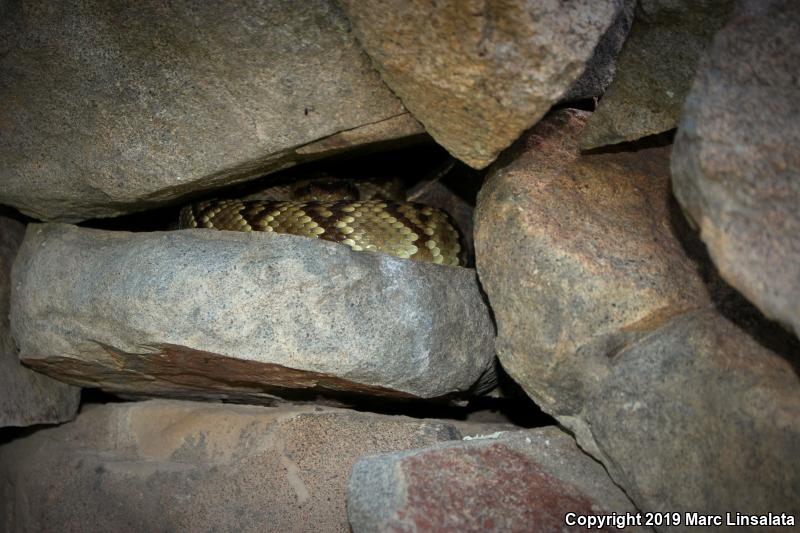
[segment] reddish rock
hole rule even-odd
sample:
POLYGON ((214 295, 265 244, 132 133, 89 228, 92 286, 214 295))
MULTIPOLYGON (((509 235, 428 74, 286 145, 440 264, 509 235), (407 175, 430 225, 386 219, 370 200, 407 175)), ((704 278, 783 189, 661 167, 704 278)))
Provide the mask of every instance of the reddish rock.
POLYGON ((424 449, 362 458, 354 465, 348 488, 348 514, 354 533, 380 531, 408 532, 425 531, 532 531, 542 532, 582 531, 586 528, 568 527, 565 520, 568 512, 581 515, 635 512, 632 505, 599 465, 578 449, 570 436, 552 427, 526 431, 509 432, 486 438, 434 446, 424 449))

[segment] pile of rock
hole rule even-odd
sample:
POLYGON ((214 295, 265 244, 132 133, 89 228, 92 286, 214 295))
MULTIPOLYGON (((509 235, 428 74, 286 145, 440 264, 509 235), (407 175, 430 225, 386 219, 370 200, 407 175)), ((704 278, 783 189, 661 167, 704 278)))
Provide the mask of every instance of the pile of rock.
POLYGON ((88 0, 18 3, 0 1, 0 204, 0 429, 0 531, 228 530, 233 531, 577 531, 592 526, 640 531, 677 531, 722 520, 723 527, 752 531, 800 523, 800 218, 800 16, 790 0, 692 1, 459 2, 318 0, 227 5, 144 2, 122 6, 88 0), (459 161, 447 187, 443 179, 419 180, 411 198, 440 204, 471 234, 473 206, 459 196, 453 176, 483 179, 474 209, 474 269, 422 263, 292 235, 196 230, 112 231, 96 220, 174 206, 224 187, 286 175, 285 168, 345 153, 355 168, 361 158, 405 147, 409 154, 436 142, 459 161), (460 419, 486 393, 500 404, 552 415, 537 425, 493 414, 460 419), (495 388, 507 373, 528 397, 495 388), (102 389, 102 402, 80 390, 102 389))

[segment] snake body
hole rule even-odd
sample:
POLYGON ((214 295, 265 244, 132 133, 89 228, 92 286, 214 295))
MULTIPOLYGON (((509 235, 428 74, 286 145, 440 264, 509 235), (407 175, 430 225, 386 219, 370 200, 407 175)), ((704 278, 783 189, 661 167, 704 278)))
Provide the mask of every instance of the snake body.
MULTIPOLYGON (((278 186, 241 199, 215 199, 198 202, 183 208, 180 215, 179 228, 206 228, 222 230, 275 232, 318 238, 343 244, 356 251, 377 251, 403 258, 455 266, 464 264, 459 233, 446 213, 430 206, 386 199, 387 184, 355 183, 333 183, 329 180, 311 182, 299 182, 281 191, 278 186)), ((389 185, 389 190, 397 187, 389 185)))

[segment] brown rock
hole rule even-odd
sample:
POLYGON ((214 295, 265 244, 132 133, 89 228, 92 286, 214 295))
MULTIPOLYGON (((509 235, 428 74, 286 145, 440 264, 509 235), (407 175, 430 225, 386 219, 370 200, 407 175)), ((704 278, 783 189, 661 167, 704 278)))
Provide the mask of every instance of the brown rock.
MULTIPOLYGON (((477 531, 551 532, 586 531, 586 527, 575 527, 576 515, 567 523, 568 513, 585 516, 618 513, 635 513, 634 507, 621 490, 615 486, 601 466, 579 450, 572 438, 554 426, 527 431, 506 432, 475 440, 438 444, 424 449, 376 455, 360 459, 353 468, 348 487, 348 516, 354 532, 477 531)), ((628 527, 628 531, 649 531, 643 527, 628 527)))
MULTIPOLYGON (((603 462, 611 475, 642 511, 759 514, 800 512, 800 465, 794 458, 800 443, 800 345, 782 331, 773 331, 750 319, 731 298, 723 300, 707 263, 686 257, 697 252, 677 208, 670 205, 667 171, 668 147, 580 156, 576 141, 588 114, 565 109, 554 114, 532 130, 508 160, 494 168, 481 194, 476 212, 476 248, 478 269, 498 324, 498 355, 504 367, 543 408, 574 433, 581 447, 603 462), (745 328, 741 329, 717 313, 716 304, 745 328)), ((661 531, 687 531, 686 523, 656 527, 661 531)), ((759 525, 735 530, 763 531, 759 525)))
POLYGON ((686 256, 672 226, 669 185, 669 147, 655 147, 633 152, 580 155, 577 139, 590 113, 572 110, 554 112, 528 133, 507 159, 492 170, 478 198, 475 241, 477 269, 494 311, 498 328, 497 349, 503 367, 546 411, 566 416, 581 411, 587 391, 610 370, 608 354, 619 350, 669 317, 710 301, 696 265, 686 256))
POLYGON ((414 116, 423 123, 430 134, 455 157, 476 168, 487 166, 526 129, 538 121, 583 72, 598 42, 619 13, 623 0, 582 0, 565 3, 545 3, 510 0, 490 2, 451 0, 435 3, 424 0, 386 2, 379 0, 339 0, 360 42, 375 63, 386 83, 397 93, 414 116))
POLYGON ((23 367, 19 360, 19 352, 10 332, 9 318, 12 264, 23 239, 25 228, 22 224, 6 217, 0 216, 0 427, 11 426, 24 426, 62 422, 73 418, 77 411, 80 397, 80 389, 65 384, 23 367))
POLYGON ((39 432, 0 446, 0 531, 108 531, 129 532, 152 531, 338 531, 349 532, 345 504, 347 478, 354 461, 361 455, 426 446, 461 436, 453 427, 442 422, 392 417, 317 407, 271 408, 172 401, 150 401, 89 407, 72 423, 39 432))
POLYGON ((402 398, 432 398, 470 390, 476 382, 491 383, 494 359, 494 328, 474 270, 406 260, 379 253, 355 252, 340 244, 290 235, 202 230, 142 233, 114 232, 57 224, 31 224, 14 267, 11 320, 22 358, 28 364, 62 380, 120 393, 272 403, 277 396, 311 400, 318 394, 341 397, 355 394, 402 398))
POLYGON ((0 138, 0 201, 39 219, 69 221, 122 214, 163 205, 190 193, 238 182, 352 147, 424 132, 379 77, 347 28, 347 20, 331 0, 221 4, 183 0, 167 4, 152 0, 110 3, 96 0, 59 1, 5 2, 0 7, 0 138))
POLYGON ((676 128, 680 117, 683 101, 690 88, 698 60, 717 30, 725 23, 733 4, 733 0, 639 0, 633 25, 616 65, 616 75, 587 125, 581 138, 581 149, 589 149, 634 140, 676 128))
POLYGON ((686 103, 673 154, 673 183, 677 198, 700 228, 701 236, 722 276, 770 317, 789 325, 800 336, 800 150, 800 76, 800 14, 794 1, 747 1, 726 28, 718 33, 708 54, 701 63, 698 74, 686 103))

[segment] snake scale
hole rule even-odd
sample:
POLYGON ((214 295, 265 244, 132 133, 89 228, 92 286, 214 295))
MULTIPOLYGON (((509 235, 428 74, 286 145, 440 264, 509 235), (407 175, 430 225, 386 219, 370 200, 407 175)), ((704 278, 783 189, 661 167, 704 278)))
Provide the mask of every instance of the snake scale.
POLYGON ((322 239, 343 244, 356 251, 377 251, 403 258, 456 266, 464 264, 460 234, 447 213, 432 207, 400 200, 405 198, 401 185, 395 181, 357 181, 320 179, 300 181, 282 186, 276 186, 240 199, 215 199, 196 202, 181 209, 179 229, 206 228, 221 230, 277 232, 322 239))

